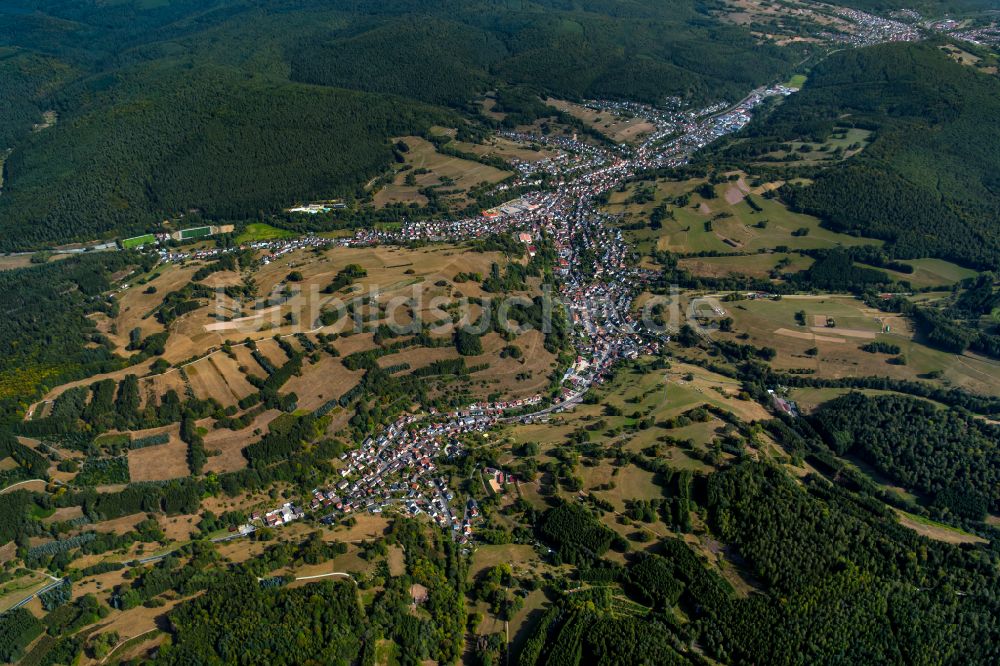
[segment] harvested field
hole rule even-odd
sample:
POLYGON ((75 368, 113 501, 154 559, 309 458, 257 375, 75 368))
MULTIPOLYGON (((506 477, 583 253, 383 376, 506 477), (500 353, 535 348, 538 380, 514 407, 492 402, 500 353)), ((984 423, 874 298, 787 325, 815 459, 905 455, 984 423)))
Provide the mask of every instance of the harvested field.
POLYGON ((896 509, 894 509, 898 517, 900 524, 928 538, 952 544, 981 544, 988 543, 986 539, 951 526, 940 523, 896 509))
POLYGON ((791 337, 804 340, 829 342, 834 343, 846 343, 846 339, 820 335, 802 330, 793 330, 782 328, 774 330, 775 334, 791 337))
POLYGON ((833 329, 826 327, 813 326, 811 329, 814 333, 835 333, 840 336, 853 337, 851 338, 875 339, 877 333, 873 331, 860 330, 844 329, 838 327, 833 329))
POLYGON ((203 399, 212 398, 217 400, 224 406, 234 405, 241 399, 257 391, 246 379, 238 369, 238 364, 224 353, 216 353, 184 367, 195 396, 203 399))
POLYGON ((51 516, 43 520, 44 525, 62 521, 68 521, 83 516, 82 506, 71 506, 69 507, 61 507, 56 509, 51 516))
MULTIPOLYGON (((189 541, 192 534, 197 532, 197 524, 199 520, 199 516, 182 515, 177 516, 160 516, 159 521, 169 543, 170 542, 185 543, 189 541)), ((176 546, 172 546, 167 549, 172 549, 176 546)))
POLYGON ((136 513, 111 520, 106 520, 99 523, 99 529, 103 532, 110 532, 119 535, 123 535, 133 530, 136 524, 146 520, 146 513, 136 513))
POLYGON ((364 374, 364 370, 351 371, 344 367, 340 359, 324 354, 316 364, 303 363, 302 376, 292 377, 282 388, 283 392, 293 392, 299 397, 298 408, 313 410, 332 399, 338 398, 354 386, 364 374))
POLYGON ((533 162, 552 157, 558 154, 557 152, 539 145, 528 147, 501 137, 489 137, 481 144, 453 141, 448 145, 456 148, 464 152, 472 153, 481 156, 490 156, 494 155, 506 160, 520 160, 526 162, 533 162))
POLYGON ((287 356, 275 340, 271 338, 266 338, 257 342, 257 350, 266 357, 274 368, 280 368, 289 360, 287 356))
POLYGON ((324 541, 340 541, 354 543, 385 535, 389 525, 389 519, 382 515, 374 515, 366 513, 354 515, 356 522, 353 526, 337 526, 333 531, 324 533, 324 541))
POLYGON ((170 443, 131 450, 128 454, 128 461, 131 480, 135 482, 142 481, 156 481, 187 477, 190 473, 187 461, 187 446, 173 431, 170 443))
POLYGON ((127 612, 115 612, 101 626, 103 631, 117 631, 123 640, 135 637, 158 628, 162 627, 168 612, 185 599, 167 600, 163 607, 147 608, 141 606, 131 609, 127 612))
POLYGON ((724 277, 737 274, 761 278, 769 277, 772 270, 778 269, 783 273, 791 273, 807 269, 815 261, 811 258, 800 254, 768 252, 760 254, 708 257, 696 257, 679 259, 678 266, 700 277, 724 277), (779 268, 779 262, 788 262, 784 267, 779 268))
POLYGON ((154 400, 158 400, 171 389, 183 400, 189 383, 185 379, 185 373, 177 369, 172 369, 162 374, 140 379, 140 391, 143 407, 154 400))

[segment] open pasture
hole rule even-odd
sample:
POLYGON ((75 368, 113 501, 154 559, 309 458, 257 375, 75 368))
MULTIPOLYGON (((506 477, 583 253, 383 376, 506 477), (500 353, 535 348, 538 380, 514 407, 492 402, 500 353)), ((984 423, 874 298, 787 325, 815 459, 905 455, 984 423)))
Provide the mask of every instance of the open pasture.
POLYGON ((885 272, 897 281, 908 281, 916 289, 937 286, 943 286, 948 287, 960 281, 978 275, 975 270, 963 267, 945 260, 929 258, 907 259, 900 261, 915 268, 913 273, 906 273, 880 268, 876 269, 885 272))
POLYGON ((759 164, 771 166, 782 165, 805 166, 836 162, 853 156, 861 152, 871 141, 872 131, 863 129, 843 127, 837 127, 827 140, 821 143, 797 141, 787 143, 791 150, 783 151, 775 151, 767 154, 768 160, 759 162, 759 164))
MULTIPOLYGON (((705 450, 725 424, 713 415, 707 422, 676 428, 665 428, 656 424, 707 404, 729 411, 746 421, 770 418, 766 409, 754 402, 739 399, 740 385, 737 381, 693 365, 675 362, 670 369, 647 372, 619 371, 609 383, 599 389, 600 404, 578 404, 571 412, 554 416, 547 422, 520 424, 510 427, 508 434, 512 445, 536 441, 540 446, 540 463, 554 459, 551 454, 558 447, 565 446, 570 435, 579 428, 601 423, 592 436, 599 441, 621 443, 630 451, 638 452, 657 443, 659 438, 665 435, 684 440, 691 439, 696 449, 705 450), (630 430, 640 418, 652 418, 654 425, 645 429, 630 430), (608 414, 605 405, 615 410, 615 415, 608 414)), ((670 465, 676 469, 710 471, 710 467, 678 447, 666 446, 663 453, 670 465)), ((601 466, 581 469, 586 488, 606 482, 598 476, 610 474, 610 469, 600 473, 601 466), (590 479, 585 475, 598 475, 590 479)), ((630 484, 615 482, 627 491, 630 484)), ((525 490, 530 484, 522 484, 522 494, 529 495, 525 490)))
POLYGON ((464 142, 455 140, 448 144, 464 152, 475 154, 481 157, 496 156, 506 160, 520 160, 526 162, 534 162, 557 155, 556 152, 541 145, 527 146, 502 137, 488 137, 483 144, 464 142))
POLYGON ((719 278, 737 274, 766 279, 774 269, 782 273, 797 272, 808 269, 814 261, 811 257, 791 253, 775 252, 767 252, 758 254, 709 257, 692 257, 679 260, 678 266, 699 277, 719 278))
POLYGON ((667 202, 669 213, 659 230, 645 229, 627 232, 646 255, 655 250, 681 253, 714 252, 726 253, 829 248, 864 244, 881 245, 881 241, 842 234, 823 228, 817 218, 791 211, 777 199, 767 199, 756 192, 762 188, 745 188, 737 181, 714 185, 715 196, 707 198, 693 191, 705 182, 703 178, 684 181, 662 181, 630 184, 625 192, 613 193, 606 208, 610 213, 621 215, 624 224, 648 220, 655 207, 667 202), (653 186, 653 201, 636 202, 634 195, 639 189, 653 186), (676 206, 674 198, 687 194, 689 199, 685 206, 676 206), (754 203, 760 210, 756 210, 745 198, 748 190, 754 203))

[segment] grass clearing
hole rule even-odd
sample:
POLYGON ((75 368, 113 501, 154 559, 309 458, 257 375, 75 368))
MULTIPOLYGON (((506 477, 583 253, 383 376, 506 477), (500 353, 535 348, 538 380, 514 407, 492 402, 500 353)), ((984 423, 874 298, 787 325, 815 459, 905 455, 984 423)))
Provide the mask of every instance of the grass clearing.
POLYGON ((871 143, 872 131, 858 128, 836 127, 826 141, 820 143, 796 141, 788 142, 789 150, 778 150, 767 154, 768 159, 756 163, 763 165, 781 165, 802 166, 835 163, 858 154, 871 143))
POLYGON ((815 261, 810 257, 797 254, 775 252, 769 252, 760 254, 711 257, 693 257, 679 260, 678 266, 700 277, 725 277, 730 275, 739 274, 753 277, 766 278, 775 270, 785 273, 790 272, 797 272, 808 269, 815 261))
POLYGON ((14 577, 0 585, 0 613, 8 610, 25 598, 48 585, 53 580, 40 573, 26 570, 23 574, 14 577))
POLYGON ((246 227, 236 238, 236 243, 242 243, 262 241, 277 240, 292 237, 296 234, 288 230, 275 227, 265 223, 250 223, 246 227))
POLYGON ((187 477, 190 473, 187 461, 187 446, 176 434, 172 433, 171 441, 166 444, 131 450, 127 453, 130 477, 133 482, 150 481, 159 481, 187 477))
POLYGON ((538 562, 538 557, 533 547, 525 544, 501 544, 497 545, 478 545, 473 555, 468 574, 469 581, 475 580, 482 572, 500 564, 510 564, 514 569, 538 562))
POLYGON ((914 288, 922 288, 936 286, 950 286, 964 279, 975 277, 978 273, 974 270, 966 268, 945 260, 929 258, 900 260, 904 263, 913 266, 914 273, 905 273, 879 268, 895 279, 901 281, 909 281, 914 288))
POLYGON ((787 87, 796 89, 797 90, 802 88, 805 84, 807 80, 807 76, 803 74, 793 74, 785 84, 787 87))
POLYGON ((899 518, 899 523, 928 538, 952 544, 980 544, 989 543, 986 539, 952 526, 894 508, 899 518))
POLYGON ((489 137, 481 144, 463 142, 455 140, 448 145, 456 148, 464 152, 472 153, 481 157, 496 156, 506 160, 520 160, 526 162, 534 162, 556 156, 557 152, 537 144, 533 144, 529 146, 511 141, 502 137, 489 137))

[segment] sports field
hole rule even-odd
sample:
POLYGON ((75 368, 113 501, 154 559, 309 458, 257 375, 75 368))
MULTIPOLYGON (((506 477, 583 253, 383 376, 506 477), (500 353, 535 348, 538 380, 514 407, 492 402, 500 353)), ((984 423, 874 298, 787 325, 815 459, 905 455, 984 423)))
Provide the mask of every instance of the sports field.
POLYGON ((154 243, 157 241, 153 234, 146 234, 121 240, 122 247, 125 249, 131 249, 154 243))
POLYGON ((182 240, 188 240, 196 238, 199 238, 211 235, 212 231, 210 226, 202 226, 181 230, 180 235, 182 240))

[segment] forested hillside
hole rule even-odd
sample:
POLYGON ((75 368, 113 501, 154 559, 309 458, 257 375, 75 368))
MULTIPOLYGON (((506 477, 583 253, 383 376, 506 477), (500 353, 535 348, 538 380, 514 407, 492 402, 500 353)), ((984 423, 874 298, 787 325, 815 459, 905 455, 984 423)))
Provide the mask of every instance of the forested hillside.
POLYGON ((115 356, 105 336, 99 333, 87 314, 112 311, 113 305, 99 296, 112 286, 111 275, 130 266, 149 265, 149 260, 130 253, 103 253, 98 255, 87 255, 28 269, 0 272, 0 308, 5 313, 0 322, 0 421, 8 422, 16 417, 15 412, 42 387, 51 387, 63 382, 122 366, 123 361, 115 356))
POLYGON ((3 84, 0 88, 0 148, 10 146, 20 137, 25 136, 35 124, 41 122, 44 110, 43 97, 73 73, 71 68, 53 59, 25 52, 17 48, 0 48, 0 80, 3 84))
POLYGON ((449 8, 448 20, 389 20, 346 40, 335 31, 320 32, 293 53, 292 76, 305 81, 402 94, 435 102, 462 102, 493 81, 529 86, 537 90, 568 97, 609 96, 655 102, 671 95, 689 95, 699 98, 737 98, 755 84, 777 74, 793 58, 793 52, 756 44, 748 34, 710 22, 696 13, 691 3, 676 0, 670 3, 588 2, 571 11, 564 4, 547 1, 500 9, 489 3, 426 3, 426 12, 449 8))
POLYGON ((896 257, 939 257, 978 267, 1000 267, 1000 230, 996 223, 1000 200, 1000 128, 992 119, 1000 115, 1000 80, 954 62, 932 44, 894 44, 865 49, 840 51, 815 67, 803 91, 791 97, 767 117, 749 126, 744 137, 722 151, 726 159, 751 160, 790 140, 824 141, 838 125, 874 130, 874 141, 857 156, 819 171, 810 186, 786 187, 781 194, 797 209, 819 216, 829 227, 889 240, 887 248, 896 257))
POLYGON ((1000 468, 1000 428, 955 410, 942 410, 923 400, 893 396, 867 397, 859 393, 853 393, 826 404, 818 417, 818 422, 836 453, 854 452, 905 487, 927 494, 936 504, 961 516, 982 520, 988 511, 997 511, 999 481, 995 476, 1000 468))
POLYGON ((11 83, 0 93, 8 102, 0 111, 0 148, 14 149, 4 167, 4 188, 0 200, 0 249, 22 249, 149 230, 162 220, 194 209, 213 219, 248 219, 306 199, 350 195, 392 163, 390 137, 424 132, 431 124, 461 124, 447 106, 479 123, 472 99, 499 86, 531 94, 550 93, 566 97, 607 96, 656 101, 673 94, 701 99, 737 98, 751 87, 783 75, 803 49, 759 45, 741 28, 724 26, 698 13, 692 0, 653 4, 623 0, 601 0, 571 7, 545 0, 514 5, 448 0, 429 2, 275 2, 264 5, 246 0, 154 3, 47 2, 3 4, 0 20, 0 69, 11 83), (58 123, 39 132, 30 131, 46 109, 58 111, 58 123))
POLYGON ((780 469, 744 463, 709 478, 708 507, 719 538, 738 548, 769 591, 720 607, 722 613, 706 613, 704 642, 733 663, 939 663, 987 663, 994 659, 998 632, 995 590, 998 584, 997 571, 978 553, 923 539, 895 523, 890 511, 876 501, 853 495, 816 477, 807 478, 804 490, 780 469))
POLYGON ((60 102, 65 118, 56 126, 22 141, 7 160, 7 183, 1 202, 4 235, 22 244, 136 231, 163 219, 164 214, 197 209, 212 217, 238 219, 256 216, 257 212, 311 197, 345 195, 381 171, 392 156, 387 137, 420 132, 447 116, 442 112, 369 94, 260 80, 248 81, 230 69, 209 67, 179 70, 169 65, 149 65, 107 79, 91 80, 74 100, 60 102))

